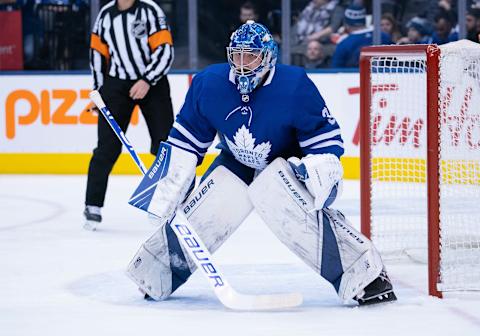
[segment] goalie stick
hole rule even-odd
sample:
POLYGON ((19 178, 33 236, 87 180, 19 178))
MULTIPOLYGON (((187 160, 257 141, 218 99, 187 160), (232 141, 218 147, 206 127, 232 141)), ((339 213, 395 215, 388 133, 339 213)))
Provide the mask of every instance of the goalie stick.
MULTIPOLYGON (((301 293, 270 294, 266 295, 250 295, 238 293, 228 282, 221 272, 219 267, 208 250, 203 242, 195 231, 183 212, 178 211, 169 223, 180 242, 198 268, 205 277, 212 288, 215 294, 224 306, 234 310, 269 310, 296 307, 301 304, 303 300, 301 293)), ((99 92, 95 90, 90 93, 90 98, 98 108, 119 139, 125 146, 142 173, 144 175, 147 171, 141 160, 106 106, 99 92)))

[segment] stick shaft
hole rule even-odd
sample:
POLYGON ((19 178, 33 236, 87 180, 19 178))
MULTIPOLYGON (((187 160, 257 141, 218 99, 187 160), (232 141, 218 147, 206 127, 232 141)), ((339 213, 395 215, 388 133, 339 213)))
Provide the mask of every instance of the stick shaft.
POLYGON ((119 139, 129 152, 132 158, 144 176, 146 174, 147 170, 142 161, 136 152, 126 136, 114 118, 110 111, 106 106, 99 92, 95 90, 90 93, 90 97, 102 114, 107 122, 110 126, 119 139))

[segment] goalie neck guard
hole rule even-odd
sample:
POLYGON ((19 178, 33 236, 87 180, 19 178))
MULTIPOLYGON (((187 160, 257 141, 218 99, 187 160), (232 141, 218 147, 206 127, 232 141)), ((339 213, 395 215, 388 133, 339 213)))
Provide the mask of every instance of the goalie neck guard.
POLYGON ((251 20, 249 20, 235 31, 231 36, 229 47, 227 47, 227 56, 228 62, 235 77, 237 88, 242 95, 249 94, 256 88, 268 71, 274 67, 276 63, 278 50, 277 44, 266 27, 251 20))

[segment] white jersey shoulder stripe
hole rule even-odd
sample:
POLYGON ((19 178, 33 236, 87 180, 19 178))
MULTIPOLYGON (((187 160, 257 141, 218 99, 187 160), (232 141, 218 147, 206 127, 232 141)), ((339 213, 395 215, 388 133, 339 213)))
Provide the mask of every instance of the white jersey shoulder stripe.
POLYGON ((167 139, 167 142, 171 143, 183 149, 187 150, 192 151, 198 155, 202 157, 206 154, 205 153, 201 153, 199 152, 193 147, 189 144, 185 142, 169 136, 167 139))
POLYGON ((211 144, 213 142, 201 142, 192 134, 185 128, 180 124, 178 122, 174 122, 173 127, 174 128, 176 129, 184 136, 199 148, 203 148, 207 149, 211 144))
POLYGON ((298 142, 301 147, 306 147, 321 141, 329 139, 339 135, 341 135, 341 133, 340 129, 336 129, 331 131, 330 131, 313 137, 309 139, 302 141, 298 142))
POLYGON ((311 149, 316 149, 328 147, 333 146, 337 146, 344 149, 343 142, 336 140, 331 140, 329 141, 323 142, 316 145, 310 148, 311 149))

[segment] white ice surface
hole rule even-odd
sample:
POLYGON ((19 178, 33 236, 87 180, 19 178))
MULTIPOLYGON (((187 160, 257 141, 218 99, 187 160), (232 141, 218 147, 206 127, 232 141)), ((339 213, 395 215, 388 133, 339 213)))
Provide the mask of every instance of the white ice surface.
MULTIPOLYGON (((96 233, 82 230, 82 215, 86 178, 82 176, 16 176, 2 175, 0 179, 0 336, 26 335, 80 335, 169 335, 223 335, 228 336, 243 335, 324 335, 385 336, 408 335, 480 335, 480 298, 469 294, 440 300, 427 296, 426 265, 401 262, 387 265, 399 299, 397 303, 364 308, 340 302, 331 286, 303 264, 276 240, 256 214, 252 214, 216 255, 227 277, 235 288, 244 293, 268 293, 298 291, 303 293, 305 301, 302 306, 287 311, 267 312, 235 312, 222 307, 200 274, 196 274, 168 300, 163 302, 145 302, 134 285, 124 274, 124 269, 140 245, 156 229, 148 223, 146 215, 126 203, 139 181, 139 177, 114 176, 110 179, 106 205, 103 212, 104 220, 96 233)), ((344 195, 337 205, 356 226, 359 221, 358 182, 346 181, 344 195)))

